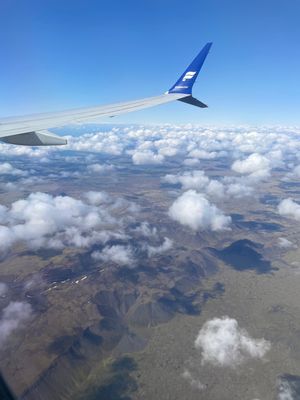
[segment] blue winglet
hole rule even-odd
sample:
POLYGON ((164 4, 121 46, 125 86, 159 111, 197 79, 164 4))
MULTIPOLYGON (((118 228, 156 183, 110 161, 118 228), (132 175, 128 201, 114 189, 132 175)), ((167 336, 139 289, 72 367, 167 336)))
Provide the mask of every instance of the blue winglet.
POLYGON ((175 84, 171 87, 167 93, 180 93, 190 95, 192 94, 192 88, 206 58, 213 43, 207 43, 196 57, 181 76, 175 84))

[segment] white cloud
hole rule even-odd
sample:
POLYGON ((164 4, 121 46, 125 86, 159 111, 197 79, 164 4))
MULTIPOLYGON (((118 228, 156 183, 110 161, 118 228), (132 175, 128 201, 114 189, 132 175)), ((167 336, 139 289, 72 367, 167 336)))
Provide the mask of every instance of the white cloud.
POLYGON ((0 297, 4 297, 6 294, 8 290, 8 286, 5 283, 1 282, 0 283, 0 297))
POLYGON ((200 164, 200 161, 198 159, 194 158, 188 158, 184 160, 183 163, 185 166, 194 167, 200 164))
POLYGON ((133 229, 133 232, 135 232, 143 236, 148 237, 153 237, 157 236, 157 228, 155 227, 151 227, 149 223, 147 222, 142 222, 141 224, 133 229))
POLYGON ((213 179, 209 179, 202 170, 195 170, 191 171, 188 171, 174 175, 175 174, 167 174, 162 178, 162 182, 164 182, 175 185, 179 183, 184 190, 193 189, 204 192, 211 197, 215 197, 219 198, 228 197, 240 198, 253 195, 254 191, 253 186, 248 186, 241 182, 241 178, 225 177, 220 181, 213 179))
POLYGON ((120 265, 130 265, 134 264, 134 260, 132 248, 128 246, 116 245, 112 245, 114 246, 106 246, 101 252, 97 251, 93 252, 92 256, 95 260, 110 261, 120 265))
POLYGON ((14 234, 11 230, 11 229, 5 226, 0 226, 0 256, 1 254, 1 253, 6 252, 7 249, 13 245, 16 240, 16 238, 14 234))
MULTIPOLYGON (((241 172, 245 174, 254 174, 255 179, 267 174, 270 167, 284 166, 286 162, 295 164, 299 164, 299 154, 300 148, 299 139, 300 129, 296 127, 244 127, 238 126, 229 128, 212 126, 208 127, 187 124, 185 125, 135 126, 122 127, 118 126, 111 128, 93 125, 80 126, 80 133, 86 129, 87 133, 68 137, 69 145, 58 148, 34 148, 22 146, 16 146, 0 143, 0 154, 5 156, 7 161, 7 156, 33 157, 42 160, 49 161, 53 155, 65 157, 65 151, 99 153, 114 155, 141 153, 136 156, 138 162, 143 162, 149 156, 150 162, 159 163, 163 162, 164 157, 173 157, 180 154, 180 163, 183 156, 185 165, 194 165, 201 159, 216 160, 222 157, 242 162, 251 154, 251 159, 256 166, 254 172, 241 172)), ((238 168, 249 170, 249 166, 237 163, 238 168)), ((78 129, 74 124, 73 130, 78 129)))
POLYGON ((254 153, 243 160, 238 160, 233 163, 231 167, 233 171, 237 172, 241 174, 247 174, 251 178, 259 180, 266 178, 270 175, 270 162, 267 157, 260 155, 262 154, 254 153))
POLYGON ((148 151, 136 151, 132 156, 132 160, 135 165, 154 164, 161 164, 164 160, 164 156, 160 154, 156 154, 152 151, 150 150, 146 150, 148 151))
POLYGON ((159 154, 163 156, 164 157, 172 157, 174 156, 178 153, 178 149, 173 147, 163 147, 158 150, 159 154))
POLYGON ((298 398, 290 384, 287 380, 282 380, 280 379, 278 383, 278 390, 277 399, 280 400, 297 400, 298 398))
POLYGON ((293 169, 288 175, 289 178, 300 178, 300 165, 298 165, 293 168, 293 169))
POLYGON ((206 186, 205 190, 208 195, 212 197, 223 198, 225 195, 225 189, 224 184, 216 180, 210 180, 209 184, 206 186))
POLYGON ((122 130, 118 128, 114 128, 109 131, 101 131, 94 133, 90 133, 75 137, 68 136, 68 145, 64 146, 63 150, 87 151, 97 153, 104 153, 114 155, 121 155, 123 152, 126 145, 126 134, 123 138, 118 135, 122 130))
POLYGON ((25 176, 29 173, 28 172, 14 167, 9 163, 7 162, 3 162, 5 163, 0 163, 0 175, 10 175, 21 176, 25 176))
POLYGON ((212 204, 201 194, 193 190, 189 190, 176 199, 169 209, 169 216, 173 219, 181 224, 189 227, 195 231, 209 229, 215 231, 227 229, 231 222, 231 217, 224 215, 222 211, 212 204))
POLYGON ((181 184, 182 188, 185 190, 191 189, 200 190, 204 189, 208 184, 209 183, 209 179, 202 170, 195 170, 194 171, 190 171, 175 175, 169 174, 165 176, 162 180, 167 183, 174 184, 181 184))
POLYGON ((52 149, 48 147, 39 147, 21 146, 11 145, 3 143, 0 143, 0 154, 2 154, 7 157, 8 156, 24 157, 25 156, 36 158, 42 158, 44 157, 52 151, 56 151, 53 147, 52 149))
POLYGON ((171 249, 173 245, 173 241, 166 237, 165 236, 163 243, 159 246, 155 246, 147 245, 146 247, 149 257, 151 257, 157 254, 159 254, 167 251, 171 249))
POLYGON ((217 153, 215 152, 209 152, 205 150, 197 149, 195 149, 191 151, 190 152, 188 155, 189 157, 201 159, 213 159, 217 157, 217 153))
POLYGON ((92 173, 95 173, 100 174, 108 172, 114 170, 114 166, 110 164, 103 164, 95 163, 87 166, 87 170, 92 173))
POLYGON ((234 319, 233 319, 226 316, 221 318, 215 318, 206 322, 201 329, 195 341, 195 347, 201 351, 202 359, 202 363, 209 363, 216 366, 235 367, 245 362, 249 359, 262 359, 271 347, 270 343, 264 339, 255 339, 251 338, 247 331, 239 327, 238 322, 234 319))
POLYGON ((182 377, 189 382, 191 386, 195 389, 202 390, 206 388, 206 385, 202 384, 200 380, 194 377, 191 372, 187 369, 186 368, 182 374, 182 377))
POLYGON ((11 333, 15 330, 21 326, 31 316, 32 312, 31 306, 27 303, 14 301, 15 302, 11 302, 3 309, 2 314, 0 321, 0 345, 11 335, 11 333))
POLYGON ((0 205, 0 248, 4 251, 17 242, 24 242, 29 246, 33 248, 47 247, 52 248, 61 248, 66 246, 87 247, 95 243, 104 243, 111 238, 125 238, 122 223, 132 214, 136 212, 136 207, 131 203, 119 198, 114 200, 104 193, 98 192, 87 192, 86 197, 88 202, 68 196, 53 196, 43 193, 32 193, 27 198, 13 202, 10 209, 0 205), (118 213, 118 219, 113 215, 118 213))
MULTIPOLYGON (((69 137, 69 145, 62 149, 119 155, 129 151, 145 153, 149 152, 153 162, 153 154, 165 157, 180 154, 188 158, 185 164, 197 162, 201 159, 217 159, 221 157, 226 157, 235 159, 247 156, 251 153, 257 154, 268 159, 272 167, 284 165, 282 161, 286 158, 297 155, 300 148, 298 141, 299 129, 280 127, 267 128, 263 127, 254 129, 250 127, 233 127, 229 128, 193 126, 189 125, 162 125, 154 127, 137 126, 131 127, 115 127, 109 130, 99 127, 99 131, 90 133, 75 137, 69 137)), ((0 149, 0 153, 5 154, 4 150, 0 149)), ((155 162, 160 162, 160 157, 155 162)))
POLYGON ((278 211, 280 215, 294 219, 298 221, 300 221, 300 205, 292 200, 291 198, 288 198, 281 201, 278 206, 278 211))
POLYGON ((278 243, 279 247, 284 248, 289 248, 294 247, 294 244, 289 240, 285 238, 281 237, 279 238, 278 239, 278 243))
POLYGON ((93 205, 97 206, 101 204, 110 203, 111 201, 111 199, 109 195, 105 192, 103 192, 89 191, 85 193, 85 196, 89 203, 93 205))
POLYGON ((232 183, 227 186, 226 192, 227 196, 236 198, 240 198, 250 196, 254 194, 254 190, 253 187, 249 186, 246 185, 242 183, 236 182, 237 183, 232 183))
MULTIPOLYGON (((72 171, 74 172, 68 171, 60 171, 60 172, 56 174, 52 174, 52 173, 47 176, 50 178, 70 178, 74 177, 76 178, 80 177, 80 173, 77 171, 72 171)), ((36 177, 31 177, 25 180, 24 178, 21 182, 24 184, 42 183, 44 179, 36 177)))

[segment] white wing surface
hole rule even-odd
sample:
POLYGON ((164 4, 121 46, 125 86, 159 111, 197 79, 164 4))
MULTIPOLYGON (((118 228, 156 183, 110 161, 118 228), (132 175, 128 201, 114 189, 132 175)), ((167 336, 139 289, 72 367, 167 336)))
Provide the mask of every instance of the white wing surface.
POLYGON ((43 114, 38 114, 20 117, 7 118, 0 120, 0 140, 4 142, 13 144, 34 146, 57 145, 62 145, 67 143, 65 139, 48 131, 48 129, 64 126, 74 123, 90 121, 96 118, 103 117, 111 117, 154 106, 178 100, 200 107, 206 107, 206 105, 192 97, 192 87, 207 55, 212 43, 208 43, 202 50, 175 84, 168 92, 159 96, 121 103, 86 108, 82 108, 59 112, 43 114))

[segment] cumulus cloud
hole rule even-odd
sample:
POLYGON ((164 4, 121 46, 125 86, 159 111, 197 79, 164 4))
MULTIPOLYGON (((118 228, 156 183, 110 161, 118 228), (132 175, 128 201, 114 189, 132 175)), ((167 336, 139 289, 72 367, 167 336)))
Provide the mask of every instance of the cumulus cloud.
POLYGON ((195 150, 190 151, 188 155, 189 157, 201 159, 213 159, 217 157, 217 152, 209 152, 205 150, 197 149, 193 149, 195 150))
POLYGON ((133 229, 133 232, 135 232, 139 234, 140 235, 147 237, 153 237, 157 236, 157 228, 152 226, 147 222, 144 221, 139 225, 133 229))
MULTIPOLYGON (((224 157, 242 162, 251 154, 251 159, 258 169, 268 171, 268 159, 270 167, 284 166, 286 161, 293 160, 294 165, 299 164, 298 155, 300 149, 299 138, 300 130, 296 127, 291 128, 282 126, 274 127, 244 127, 238 126, 229 128, 212 126, 207 127, 188 124, 184 125, 134 126, 116 126, 112 128, 101 125, 88 125, 82 126, 73 126, 73 130, 80 129, 80 133, 87 132, 80 135, 68 136, 68 145, 60 148, 34 148, 22 146, 14 146, 0 143, 0 154, 7 156, 35 157, 48 162, 52 155, 64 154, 65 151, 97 153, 116 155, 141 152, 141 156, 136 156, 138 162, 146 156, 150 156, 150 162, 160 163, 166 157, 183 156, 186 160, 185 165, 204 159, 212 160, 224 157)), ((247 165, 242 166, 237 162, 236 167, 248 170, 247 165)), ((242 172, 248 174, 257 173, 253 172, 242 172)))
POLYGON ((226 192, 227 196, 236 198, 240 198, 250 196, 254 194, 254 188, 250 186, 248 186, 244 184, 239 182, 234 182, 236 183, 231 183, 227 185, 226 192))
POLYGON ((209 229, 215 231, 227 229, 231 222, 231 217, 224 215, 222 211, 212 204, 201 194, 193 190, 189 190, 176 199, 169 209, 169 217, 183 225, 187 226, 193 230, 196 231, 209 229))
POLYGON ((283 381, 279 383, 278 392, 278 397, 277 395, 278 400, 296 400, 297 398, 294 394, 294 392, 290 384, 286 381, 283 381))
POLYGON ((176 174, 167 174, 162 178, 162 182, 168 183, 173 185, 180 184, 183 190, 193 189, 204 192, 211 197, 215 197, 219 198, 228 197, 240 198, 253 195, 254 191, 253 187, 245 184, 240 181, 240 178, 225 177, 220 181, 213 179, 209 179, 205 172, 201 170, 194 170, 176 174))
MULTIPOLYGON (((150 163, 161 163, 165 157, 172 157, 181 155, 186 158, 185 165, 193 165, 201 160, 217 159, 223 157, 242 160, 250 154, 255 154, 269 160, 270 167, 282 166, 285 159, 295 158, 300 149, 298 137, 300 129, 285 127, 262 127, 254 129, 250 127, 233 127, 229 128, 215 127, 206 127, 188 124, 189 125, 162 125, 153 127, 141 126, 114 127, 110 129, 100 126, 85 134, 68 138, 69 145, 55 152, 68 150, 117 155, 142 152, 135 156, 137 162, 143 163, 148 157, 150 163)), ((252 161, 259 164, 259 169, 267 173, 268 167, 266 161, 264 169, 263 164, 252 155, 252 161)), ((0 147, 0 153, 7 154, 17 151, 12 147, 0 147)), ((36 157, 44 157, 50 153, 45 151, 39 153, 35 152, 36 157)), ((257 171, 243 173, 256 175, 257 171)), ((33 152, 25 149, 22 154, 33 152)), ((86 126, 87 132, 90 127, 86 126)))
POLYGON ((165 252, 171 249, 173 245, 173 241, 170 239, 166 237, 165 236, 163 243, 159 246, 155 246, 147 245, 146 247, 149 257, 165 252))
POLYGON ((300 221, 300 205, 294 201, 290 198, 288 198, 281 201, 278 206, 278 211, 280 215, 294 219, 298 221, 300 221))
POLYGON ((55 151, 55 148, 51 149, 46 147, 37 147, 23 146, 19 146, 11 145, 3 143, 0 143, 0 154, 7 156, 23 157, 26 156, 40 159, 47 156, 51 151, 55 151))
POLYGON ((122 133, 122 129, 114 128, 108 131, 100 129, 98 132, 89 133, 75 137, 68 136, 68 145, 64 147, 63 151, 64 150, 87 151, 97 153, 103 153, 113 155, 121 155, 123 152, 126 145, 126 137, 120 137, 119 133, 122 133))
POLYGON ((209 179, 202 170, 193 170, 195 171, 190 171, 175 175, 169 174, 167 174, 163 179, 162 177, 163 182, 165 182, 171 184, 180 184, 184 190, 193 189, 197 190, 201 190, 205 188, 209 183, 209 179))
POLYGON ((89 203, 93 205, 97 206, 104 203, 105 204, 106 202, 106 204, 111 202, 111 197, 105 192, 89 191, 85 193, 85 196, 89 203))
POLYGON ((245 174, 252 178, 260 180, 266 178, 270 175, 270 161, 266 157, 262 155, 257 153, 253 153, 243 160, 237 160, 231 165, 232 170, 241 174, 245 174))
POLYGON ((183 162, 184 165, 190 167, 194 167, 200 164, 200 161, 198 159, 194 158, 186 158, 183 162))
POLYGON ((295 375, 285 374, 281 376, 280 376, 277 381, 277 400, 298 400, 300 395, 300 381, 299 376, 295 375))
POLYGON ((117 264, 122 265, 130 265, 134 264, 134 259, 133 252, 130 246, 114 245, 112 246, 106 246, 101 252, 97 251, 96 251, 92 253, 92 257, 96 260, 101 260, 106 262, 111 261, 117 264))
POLYGON ((160 147, 158 151, 161 156, 165 157, 171 157, 175 156, 178 152, 178 149, 173 147, 162 147, 161 149, 160 147))
POLYGON ((0 163, 0 175, 8 175, 21 176, 25 176, 29 173, 28 172, 14 167, 9 163, 7 162, 3 162, 5 163, 0 163))
MULTIPOLYGON (((77 171, 60 171, 60 172, 56 174, 52 174, 52 173, 47 176, 50 178, 70 178, 74 177, 76 178, 80 177, 80 173, 77 171)), ((36 177, 32 177, 25 179, 27 180, 23 179, 21 182, 24 184, 42 183, 44 179, 36 177)))
POLYGON ((88 172, 93 173, 101 174, 104 173, 114 170, 114 166, 110 164, 103 164, 95 163, 87 166, 87 168, 88 172))
POLYGON ((220 182, 216 180, 210 180, 208 184, 205 188, 206 193, 210 196, 213 197, 222 198, 227 194, 225 191, 226 188, 224 187, 223 183, 220 182))
POLYGON ((201 351, 202 359, 202 364, 209 363, 216 366, 231 367, 235 367, 245 362, 250 359, 262 359, 271 347, 270 342, 263 339, 255 339, 250 336, 246 330, 239 327, 237 320, 225 316, 221 318, 215 318, 206 322, 201 329, 195 341, 195 347, 201 351))
POLYGON ((295 166, 289 173, 286 173, 288 174, 284 177, 288 180, 291 179, 299 179, 300 177, 300 165, 295 166))
POLYGON ((279 238, 278 239, 278 243, 279 247, 284 248, 289 248, 294 247, 294 244, 289 240, 285 238, 281 237, 279 238))
POLYGON ((202 390, 206 388, 207 387, 203 384, 202 384, 200 380, 193 376, 191 372, 187 369, 186 368, 182 374, 182 377, 189 382, 191 386, 195 389, 202 390))
POLYGON ((136 151, 132 156, 132 160, 135 165, 154 164, 161 164, 164 160, 164 156, 161 154, 156 154, 152 151, 150 150, 146 150, 148 151, 136 151))
POLYGON ((111 238, 121 238, 125 237, 122 227, 123 220, 136 211, 135 206, 131 203, 119 198, 115 200, 102 193, 90 192, 86 194, 87 202, 68 196, 53 196, 40 192, 30 194, 27 198, 13 202, 10 208, 0 206, 0 249, 4 251, 17 242, 24 242, 32 248, 46 247, 51 248, 61 248, 66 246, 87 247, 95 243, 104 243, 111 238), (118 215, 117 219, 114 214, 118 215))
POLYGON ((8 286, 5 283, 1 282, 0 283, 0 297, 4 297, 6 294, 8 290, 8 286))
POLYGON ((0 345, 2 345, 5 340, 10 336, 12 332, 24 324, 27 319, 31 317, 32 311, 31 307, 28 303, 15 301, 11 302, 3 309, 2 314, 0 321, 0 345))

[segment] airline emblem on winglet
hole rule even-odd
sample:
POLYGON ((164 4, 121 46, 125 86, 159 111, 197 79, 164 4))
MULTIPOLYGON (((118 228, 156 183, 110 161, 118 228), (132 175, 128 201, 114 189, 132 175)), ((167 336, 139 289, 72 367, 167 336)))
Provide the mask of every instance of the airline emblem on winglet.
POLYGON ((182 80, 183 82, 187 80, 192 79, 196 73, 197 72, 190 71, 188 72, 184 75, 184 76, 182 80))

